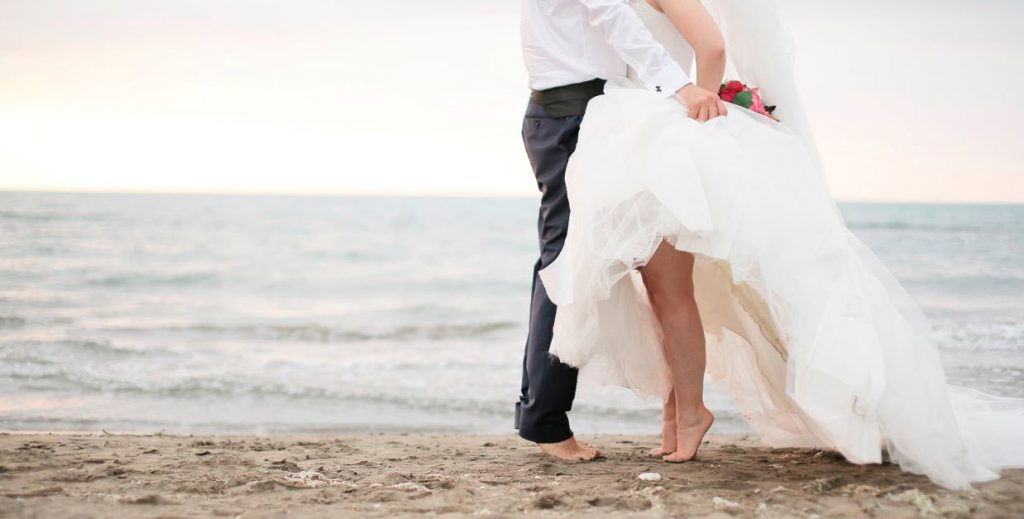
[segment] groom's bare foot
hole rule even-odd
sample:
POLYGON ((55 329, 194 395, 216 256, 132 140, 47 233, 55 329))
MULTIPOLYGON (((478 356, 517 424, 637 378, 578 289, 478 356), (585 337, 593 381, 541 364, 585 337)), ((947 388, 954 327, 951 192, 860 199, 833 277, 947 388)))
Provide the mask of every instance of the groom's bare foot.
POLYGON ((703 406, 693 419, 677 422, 677 447, 675 451, 663 457, 663 461, 676 463, 690 461, 695 457, 704 437, 714 421, 714 415, 703 406))
POLYGON ((591 461, 597 458, 600 453, 596 448, 576 441, 573 436, 568 439, 557 443, 537 443, 538 447, 547 454, 560 459, 570 461, 591 461))

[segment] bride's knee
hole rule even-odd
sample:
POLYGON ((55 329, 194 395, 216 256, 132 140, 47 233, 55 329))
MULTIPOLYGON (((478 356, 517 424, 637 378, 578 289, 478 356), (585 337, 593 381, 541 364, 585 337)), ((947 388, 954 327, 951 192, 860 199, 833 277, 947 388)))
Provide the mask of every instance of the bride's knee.
POLYGON ((665 312, 672 313, 680 309, 688 308, 695 304, 694 286, 691 278, 681 278, 659 282, 649 282, 645 283, 647 295, 657 314, 665 312))

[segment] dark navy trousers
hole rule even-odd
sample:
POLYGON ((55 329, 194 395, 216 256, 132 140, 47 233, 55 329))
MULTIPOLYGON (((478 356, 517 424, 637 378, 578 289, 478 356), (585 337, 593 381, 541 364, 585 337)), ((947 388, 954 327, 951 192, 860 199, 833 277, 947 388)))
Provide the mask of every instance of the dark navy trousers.
POLYGON ((561 251, 566 237, 570 211, 564 178, 567 163, 576 146, 582 116, 551 117, 542 106, 531 100, 524 118, 522 133, 525 146, 539 189, 542 194, 538 220, 538 229, 540 256, 534 267, 529 320, 529 331, 525 347, 521 395, 516 405, 515 424, 522 438, 538 443, 556 443, 572 437, 567 415, 572 406, 577 384, 577 370, 548 355, 557 307, 550 301, 537 272, 552 263, 561 251))

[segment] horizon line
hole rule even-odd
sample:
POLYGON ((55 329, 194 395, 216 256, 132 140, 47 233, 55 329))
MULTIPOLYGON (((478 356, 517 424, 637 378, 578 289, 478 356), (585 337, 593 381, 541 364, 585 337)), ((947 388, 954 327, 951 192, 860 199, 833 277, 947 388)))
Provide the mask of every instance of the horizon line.
MULTIPOLYGON (((0 187, 0 193, 23 194, 73 194, 96 195, 147 195, 192 196, 288 197, 357 198, 411 198, 520 199, 533 198, 541 194, 517 194, 441 192, 363 192, 328 191, 319 192, 304 190, 287 191, 203 190, 147 190, 125 189, 27 188, 10 188, 0 187)), ((1011 206, 1024 205, 1024 201, 931 200, 871 199, 845 199, 833 198, 837 204, 889 204, 912 205, 978 205, 1011 206)))

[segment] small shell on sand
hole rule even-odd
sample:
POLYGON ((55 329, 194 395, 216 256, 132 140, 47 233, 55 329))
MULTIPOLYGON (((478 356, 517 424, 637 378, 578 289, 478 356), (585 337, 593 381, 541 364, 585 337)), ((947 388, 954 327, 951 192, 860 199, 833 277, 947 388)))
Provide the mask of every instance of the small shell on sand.
POLYGON ((645 481, 661 481, 662 477, 659 473, 653 472, 645 472, 638 475, 638 479, 645 481))
POLYGON ((740 504, 734 501, 724 498, 718 496, 714 496, 712 501, 715 508, 718 509, 723 509, 736 508, 740 506, 740 504))

